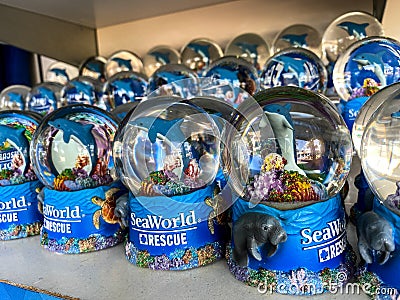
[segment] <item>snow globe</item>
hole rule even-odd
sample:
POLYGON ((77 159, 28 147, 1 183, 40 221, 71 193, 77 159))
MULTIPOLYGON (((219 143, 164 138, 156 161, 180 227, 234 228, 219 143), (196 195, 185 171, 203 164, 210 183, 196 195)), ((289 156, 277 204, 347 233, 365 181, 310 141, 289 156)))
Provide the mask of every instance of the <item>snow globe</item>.
POLYGON ((79 69, 76 67, 72 65, 59 61, 55 61, 51 63, 50 63, 46 70, 45 75, 45 81, 58 83, 62 85, 64 85, 70 80, 78 76, 79 74, 79 69))
POLYGON ((225 49, 224 56, 233 56, 240 57, 246 60, 252 64, 257 70, 260 74, 262 67, 270 56, 270 50, 269 46, 265 40, 259 35, 254 33, 245 33, 235 37, 229 42, 225 49))
POLYGON ((295 24, 287 27, 280 31, 274 39, 271 49, 273 54, 277 53, 285 49, 294 47, 298 47, 307 49, 313 52, 319 57, 321 57, 321 37, 318 31, 314 28, 308 25, 304 24, 295 24))
MULTIPOLYGON (((386 299, 389 294, 392 300, 399 297, 400 280, 396 275, 400 267, 399 245, 400 241, 400 214, 399 210, 400 176, 398 165, 399 137, 398 131, 400 126, 398 101, 400 100, 400 91, 398 90, 387 97, 372 115, 366 125, 362 137, 360 151, 361 165, 364 174, 372 193, 372 205, 356 219, 359 252, 362 259, 358 280, 362 287, 368 286, 366 293, 377 299, 386 299)), ((374 95, 379 96, 381 91, 374 95)))
POLYGON ((126 231, 121 220, 114 213, 119 198, 125 196, 127 191, 114 172, 114 164, 112 154, 112 144, 117 128, 117 122, 109 113, 97 107, 86 105, 71 105, 58 109, 44 117, 33 137, 31 143, 31 154, 33 167, 39 179, 45 186, 39 194, 38 199, 42 204, 42 209, 44 221, 41 233, 41 246, 50 251, 60 253, 80 253, 100 250, 119 244, 125 237, 126 231))
POLYGON ((31 88, 27 86, 23 85, 11 85, 1 91, 0 96, 0 110, 25 110, 26 98, 31 88))
POLYGON ((400 43, 396 40, 385 37, 368 37, 352 44, 339 58, 335 64, 333 71, 333 81, 336 91, 340 98, 340 102, 338 108, 351 132, 354 121, 360 108, 368 99, 372 95, 384 87, 397 82, 400 80, 400 43))
POLYGON ((171 64, 177 64, 181 63, 180 57, 180 53, 175 49, 171 47, 163 45, 159 45, 150 49, 143 58, 144 70, 145 74, 149 77, 160 67, 164 65, 171 64))
POLYGON ((136 72, 130 71, 122 71, 115 74, 108 79, 104 85, 103 89, 104 91, 104 97, 106 97, 108 104, 109 102, 112 109, 129 102, 141 101, 145 97, 147 92, 148 80, 146 76, 142 74, 136 72))
POLYGON ((214 61, 222 57, 223 53, 222 48, 214 41, 210 39, 206 38, 197 38, 192 40, 181 49, 181 63, 197 73, 200 77, 206 68, 214 61))
POLYGON ((182 64, 168 64, 160 67, 150 76, 148 80, 147 93, 148 97, 160 96, 167 95, 177 95, 181 97, 186 99, 198 94, 199 90, 199 78, 196 72, 192 70, 188 67, 182 64))
POLYGON ((142 59, 136 54, 130 51, 126 50, 119 50, 110 55, 105 65, 105 71, 107 80, 113 75, 119 72, 124 71, 132 71, 142 73, 144 68, 142 59))
POLYGON ((137 266, 157 270, 183 270, 207 265, 223 257, 227 228, 223 215, 220 211, 222 198, 218 196, 219 189, 215 180, 219 168, 220 146, 220 132, 212 117, 201 108, 190 101, 178 96, 156 96, 140 102, 123 120, 113 150, 117 172, 122 181, 129 189, 129 235, 126 245, 126 256, 129 262, 137 266))
POLYGON ((80 65, 79 70, 79 76, 87 76, 104 83, 106 79, 105 70, 105 66, 107 62, 107 58, 100 56, 94 56, 87 59, 80 65))
POLYGON ((26 106, 27 110, 32 111, 38 113, 43 116, 57 109, 59 104, 61 95, 61 91, 63 87, 61 84, 54 82, 44 82, 34 85, 28 94, 26 100, 26 106))
POLYGON ((299 47, 297 48, 293 47, 280 51, 269 58, 263 67, 260 77, 260 83, 262 88, 265 89, 278 86, 295 86, 317 92, 324 93, 327 86, 327 71, 321 59, 313 52, 307 49, 299 47))
POLYGON ((260 87, 258 73, 254 66, 243 58, 232 56, 225 56, 211 63, 208 68, 204 71, 203 76, 205 78, 209 78, 223 82, 225 81, 230 83, 233 88, 233 91, 224 91, 225 97, 225 101, 230 102, 232 106, 237 106, 249 96, 258 91, 260 87))
POLYGON ((40 116, 36 114, 24 111, 10 110, 0 112, 0 190, 1 194, 0 207, 1 212, 0 217, 0 240, 6 240, 22 238, 39 234, 43 219, 38 209, 37 193, 43 186, 35 174, 32 167, 30 155, 30 142, 35 131, 40 121, 40 116))
POLYGON ((223 138, 225 144, 222 157, 224 172, 228 177, 228 182, 237 200, 232 203, 232 239, 227 251, 228 266, 235 278, 249 285, 258 287, 259 291, 267 291, 274 293, 301 295, 319 294, 329 291, 329 287, 344 285, 353 274, 356 255, 347 241, 345 212, 339 193, 344 185, 349 172, 352 158, 352 147, 350 134, 343 120, 329 99, 321 94, 300 88, 290 87, 276 87, 262 91, 242 103, 237 109, 241 113, 232 118, 232 131, 227 130, 223 138))

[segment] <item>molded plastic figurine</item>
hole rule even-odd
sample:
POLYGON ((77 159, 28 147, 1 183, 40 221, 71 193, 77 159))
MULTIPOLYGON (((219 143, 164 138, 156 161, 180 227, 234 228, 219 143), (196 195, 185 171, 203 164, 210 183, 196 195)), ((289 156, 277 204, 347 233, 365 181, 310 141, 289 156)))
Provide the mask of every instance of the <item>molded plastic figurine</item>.
POLYGON ((233 237, 235 245, 233 252, 233 259, 241 266, 246 266, 248 263, 248 254, 251 254, 256 260, 260 261, 263 259, 258 249, 258 247, 265 245, 268 249, 268 256, 273 256, 277 250, 279 243, 284 243, 287 239, 287 234, 276 218, 267 214, 251 212, 253 213, 246 213, 239 218, 234 227, 233 233, 233 237))

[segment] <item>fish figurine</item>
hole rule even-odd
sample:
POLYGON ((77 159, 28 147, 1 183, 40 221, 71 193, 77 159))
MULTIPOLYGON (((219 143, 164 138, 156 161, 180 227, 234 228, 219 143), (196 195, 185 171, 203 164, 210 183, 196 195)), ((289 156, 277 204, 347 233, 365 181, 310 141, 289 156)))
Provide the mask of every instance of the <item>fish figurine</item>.
POLYGON ((27 170, 30 164, 29 151, 29 142, 25 135, 25 128, 15 128, 10 126, 4 125, 0 125, 0 145, 8 140, 14 147, 16 147, 19 152, 23 155, 25 164, 25 169, 23 170, 23 174, 27 170))
MULTIPOLYGON (((86 148, 90 155, 91 161, 91 171, 95 170, 98 158, 96 141, 92 133, 92 129, 94 128, 94 124, 81 124, 81 123, 65 119, 56 119, 48 122, 49 125, 63 132, 63 140, 66 144, 70 142, 71 136, 75 136, 86 148)), ((53 172, 58 173, 54 168, 53 172)))

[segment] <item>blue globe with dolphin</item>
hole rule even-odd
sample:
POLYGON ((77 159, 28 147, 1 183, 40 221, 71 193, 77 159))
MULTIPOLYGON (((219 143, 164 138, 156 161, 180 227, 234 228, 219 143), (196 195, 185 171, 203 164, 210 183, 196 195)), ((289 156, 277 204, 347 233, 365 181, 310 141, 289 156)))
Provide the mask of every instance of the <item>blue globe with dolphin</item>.
POLYGON ((140 102, 128 116, 129 120, 124 120, 123 135, 114 146, 114 155, 120 178, 135 196, 141 195, 150 197, 160 195, 170 196, 187 194, 213 183, 218 171, 220 150, 219 130, 217 125, 214 121, 202 108, 182 98, 175 96, 159 96, 140 102))
POLYGON ((31 154, 33 166, 39 178, 46 187, 61 191, 72 191, 95 187, 109 184, 114 181, 115 175, 112 171, 114 166, 112 155, 112 145, 118 122, 112 116, 102 109, 87 105, 71 105, 56 110, 45 117, 35 133, 31 143, 31 154))

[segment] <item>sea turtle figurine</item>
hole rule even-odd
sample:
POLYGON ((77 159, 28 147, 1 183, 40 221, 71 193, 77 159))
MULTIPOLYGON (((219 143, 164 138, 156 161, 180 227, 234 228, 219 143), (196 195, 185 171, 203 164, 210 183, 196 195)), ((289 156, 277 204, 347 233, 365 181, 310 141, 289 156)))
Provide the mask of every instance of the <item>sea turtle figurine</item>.
POLYGON ((221 195, 216 195, 213 197, 206 197, 204 201, 205 201, 206 205, 210 206, 212 209, 208 217, 207 224, 211 234, 214 234, 215 232, 214 224, 214 220, 220 225, 226 224, 228 218, 227 213, 226 211, 223 211, 224 208, 222 204, 223 199, 221 195))
POLYGON ((114 212, 116 205, 116 198, 115 194, 121 189, 116 188, 112 188, 106 192, 104 200, 97 196, 92 197, 92 202, 101 208, 94 212, 93 217, 93 224, 97 230, 100 228, 100 217, 101 215, 104 221, 110 224, 114 224, 119 223, 122 228, 125 227, 120 217, 117 217, 114 212))

